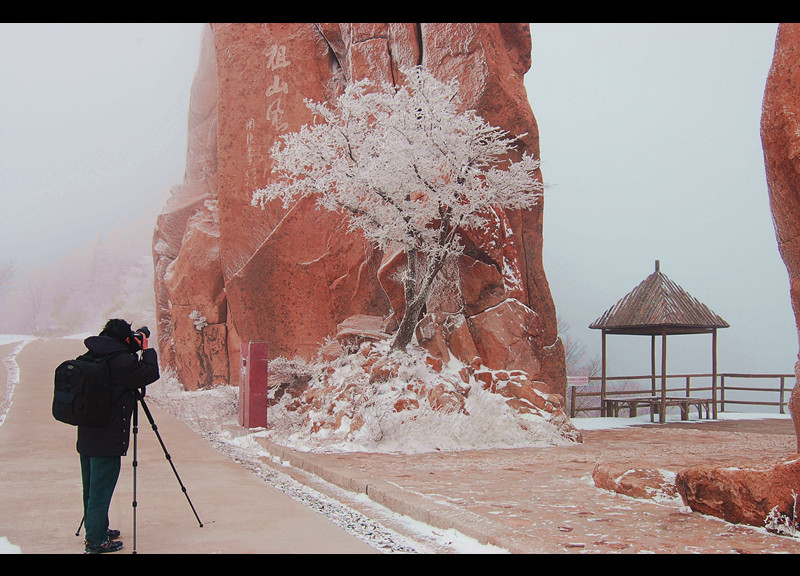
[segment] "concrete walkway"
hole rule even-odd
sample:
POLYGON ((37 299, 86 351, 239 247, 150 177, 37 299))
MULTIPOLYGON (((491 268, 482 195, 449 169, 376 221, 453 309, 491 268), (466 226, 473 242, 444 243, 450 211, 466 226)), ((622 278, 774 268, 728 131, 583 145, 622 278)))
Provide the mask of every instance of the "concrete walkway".
MULTIPOLYGON (((139 413, 138 458, 136 497, 136 553, 151 553, 379 553, 375 549, 322 516, 274 488, 217 451, 178 420, 148 403, 158 430, 201 521, 201 528, 142 409, 139 413)), ((18 355, 19 381, 13 392, 13 402, 0 429, 0 534, 26 554, 83 553, 83 534, 75 536, 82 517, 81 486, 78 454, 75 450, 76 429, 54 420, 51 414, 53 372, 59 361, 76 356, 86 350, 80 340, 36 340, 26 345, 18 355)), ((123 460, 122 471, 110 512, 111 526, 122 531, 123 550, 115 554, 133 552, 133 477, 132 448, 123 460)), ((0 359, 14 350, 13 345, 0 346, 0 359)), ((1 369, 0 392, 5 392, 6 371, 1 369)))

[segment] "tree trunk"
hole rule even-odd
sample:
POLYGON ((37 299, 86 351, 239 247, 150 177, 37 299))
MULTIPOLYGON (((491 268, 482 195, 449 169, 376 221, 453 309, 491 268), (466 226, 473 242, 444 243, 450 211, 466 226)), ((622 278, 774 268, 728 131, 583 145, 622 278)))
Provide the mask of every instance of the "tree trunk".
POLYGON ((405 312, 391 345, 391 351, 405 351, 412 338, 421 313, 425 304, 425 299, 421 298, 416 298, 411 304, 407 304, 405 312))
POLYGON ((442 268, 444 260, 440 259, 435 259, 428 268, 425 275, 419 286, 417 286, 417 274, 418 270, 417 251, 408 253, 409 274, 404 283, 404 291, 406 303, 406 309, 391 346, 391 351, 405 351, 413 336, 415 328, 426 305, 434 280, 442 268))

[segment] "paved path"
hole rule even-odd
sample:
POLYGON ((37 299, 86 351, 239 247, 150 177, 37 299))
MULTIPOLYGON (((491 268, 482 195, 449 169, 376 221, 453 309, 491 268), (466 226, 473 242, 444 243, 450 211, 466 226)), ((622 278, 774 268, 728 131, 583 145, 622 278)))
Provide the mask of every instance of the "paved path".
MULTIPOLYGON (((375 553, 379 552, 302 504, 295 501, 224 456, 179 421, 148 403, 156 424, 174 464, 204 527, 199 525, 145 415, 140 411, 138 442, 136 549, 138 553, 375 553)), ((82 536, 74 536, 82 517, 79 459, 75 449, 75 429, 54 420, 51 415, 53 370, 60 360, 79 355, 84 349, 81 340, 36 340, 26 345, 18 355, 19 381, 13 393, 13 402, 0 431, 0 534, 24 553, 83 553, 82 536)), ((119 554, 133 552, 132 450, 123 460, 122 472, 110 513, 112 527, 122 530, 125 547, 119 554)), ((14 346, 0 346, 0 359, 6 356, 14 346)), ((5 391, 5 379, 0 380, 0 391, 5 391)))

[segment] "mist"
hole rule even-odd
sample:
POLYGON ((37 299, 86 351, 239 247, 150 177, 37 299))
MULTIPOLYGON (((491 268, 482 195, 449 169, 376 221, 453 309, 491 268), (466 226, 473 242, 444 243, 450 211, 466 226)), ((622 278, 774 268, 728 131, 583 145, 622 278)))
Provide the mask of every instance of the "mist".
POLYGON ((34 334, 97 333, 110 314, 128 314, 136 324, 154 321, 139 315, 154 315, 151 245, 155 218, 167 198, 170 187, 182 181, 185 164, 188 108, 191 84, 198 61, 202 24, 32 24, 0 23, 0 75, 3 79, 0 123, 0 267, 13 266, 13 279, 0 287, 0 332, 34 334))

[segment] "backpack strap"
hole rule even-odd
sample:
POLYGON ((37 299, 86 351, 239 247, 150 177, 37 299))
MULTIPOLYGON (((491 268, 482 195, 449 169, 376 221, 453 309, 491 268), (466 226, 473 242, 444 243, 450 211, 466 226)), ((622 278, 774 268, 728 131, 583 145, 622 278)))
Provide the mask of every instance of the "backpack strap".
MULTIPOLYGON (((80 359, 103 364, 107 367, 110 359, 116 356, 127 352, 123 350, 112 352, 108 354, 102 355, 97 355, 91 351, 87 350, 88 351, 77 358, 80 359)), ((111 375, 109 370, 108 377, 111 382, 111 375)))

